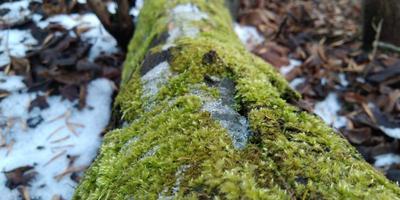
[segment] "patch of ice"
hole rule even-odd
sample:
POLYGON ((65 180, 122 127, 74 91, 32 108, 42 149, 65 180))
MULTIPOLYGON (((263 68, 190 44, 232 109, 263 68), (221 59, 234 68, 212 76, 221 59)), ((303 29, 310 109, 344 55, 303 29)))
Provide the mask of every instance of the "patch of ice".
POLYGON ((392 165, 393 164, 400 164, 400 155, 395 155, 397 154, 388 153, 390 154, 385 154, 379 155, 374 157, 375 161, 374 165, 375 167, 379 168, 392 165))
POLYGON ((302 62, 297 60, 292 59, 288 60, 290 61, 289 65, 281 67, 280 69, 280 73, 283 75, 287 75, 289 73, 294 69, 300 66, 301 66, 302 62))
POLYGON ((53 16, 43 21, 38 22, 37 25, 42 28, 47 27, 50 23, 54 23, 62 25, 65 28, 70 30, 75 27, 84 28, 89 28, 89 30, 81 34, 81 39, 88 42, 92 44, 89 54, 89 60, 92 61, 102 53, 110 54, 114 53, 118 51, 117 47, 117 43, 115 39, 107 32, 95 14, 91 13, 81 15, 79 14, 72 14, 68 15, 64 14, 53 16))
MULTIPOLYGON (((88 106, 82 110, 78 110, 74 107, 76 103, 64 100, 59 96, 51 96, 47 99, 49 107, 41 111, 37 108, 30 112, 28 110, 29 104, 37 95, 37 93, 13 93, 0 102, 1 120, 1 124, 7 124, 1 127, 0 141, 4 141, 10 145, 14 142, 9 151, 5 148, 0 148, 0 170, 4 171, 8 171, 18 167, 30 165, 35 167, 34 169, 38 174, 29 187, 29 193, 32 199, 52 199, 53 195, 60 195, 65 199, 71 199, 75 188, 76 184, 70 177, 70 172, 65 176, 57 176, 67 170, 69 161, 67 155, 74 156, 78 156, 70 169, 80 171, 91 163, 95 156, 98 148, 101 142, 101 138, 100 134, 108 123, 111 113, 111 98, 113 90, 111 81, 104 79, 98 79, 91 82, 88 87, 88 93, 86 102, 88 106), (37 119, 40 123, 35 126, 26 123, 30 119, 37 119)), ((17 189, 11 190, 5 187, 6 177, 2 172, 0 175, 0 193, 2 199, 19 199, 17 189)))
POLYGON ((315 105, 314 112, 319 116, 327 123, 338 129, 346 126, 347 121, 347 117, 340 116, 337 114, 340 110, 341 106, 340 104, 336 93, 330 93, 326 98, 326 99, 320 102, 319 102, 315 105))
POLYGON ((255 27, 251 26, 241 25, 235 22, 234 27, 235 32, 241 41, 246 47, 247 49, 251 50, 255 48, 255 47, 263 42, 264 42, 264 37, 261 35, 259 33, 255 27))
POLYGON ((400 128, 390 128, 382 126, 379 126, 380 130, 386 134, 387 135, 393 138, 400 139, 400 128))
POLYGON ((25 56, 27 51, 32 49, 34 45, 38 45, 38 42, 34 39, 29 30, 10 29, 6 29, 4 30, 0 30, 0 66, 4 66, 10 63, 10 56, 15 57, 23 57, 25 56))

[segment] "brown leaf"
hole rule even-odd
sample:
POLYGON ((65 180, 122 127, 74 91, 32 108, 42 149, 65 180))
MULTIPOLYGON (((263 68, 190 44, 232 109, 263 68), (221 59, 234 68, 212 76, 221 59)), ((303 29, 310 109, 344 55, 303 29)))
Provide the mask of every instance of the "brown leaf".
POLYGON ((22 166, 24 167, 19 167, 9 171, 4 172, 5 175, 7 179, 6 184, 6 186, 10 189, 14 189, 21 185, 27 186, 28 184, 29 186, 29 182, 34 179, 37 173, 37 172, 33 170, 35 168, 31 166, 22 166))

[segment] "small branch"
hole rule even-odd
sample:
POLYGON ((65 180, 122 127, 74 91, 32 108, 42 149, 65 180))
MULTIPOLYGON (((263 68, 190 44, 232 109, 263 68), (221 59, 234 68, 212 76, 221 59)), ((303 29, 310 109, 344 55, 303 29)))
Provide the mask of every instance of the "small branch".
POLYGON ((400 53, 400 47, 389 43, 382 42, 378 42, 378 47, 385 50, 393 51, 397 53, 400 53))

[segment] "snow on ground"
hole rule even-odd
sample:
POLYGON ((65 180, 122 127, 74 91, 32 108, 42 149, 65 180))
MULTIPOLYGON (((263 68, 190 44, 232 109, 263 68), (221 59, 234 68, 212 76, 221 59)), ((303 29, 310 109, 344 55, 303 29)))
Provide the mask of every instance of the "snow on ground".
POLYGON ((81 33, 81 39, 89 42, 92 46, 89 53, 89 60, 92 61, 102 53, 112 54, 118 52, 117 44, 116 40, 107 32, 95 14, 91 13, 81 15, 79 14, 68 14, 70 15, 62 14, 53 16, 45 20, 39 21, 38 20, 37 24, 40 28, 44 28, 51 24, 60 24, 65 28, 69 30, 75 28, 83 30, 88 28, 89 30, 85 32, 81 33))
POLYGON ((341 105, 339 101, 338 97, 336 93, 330 93, 326 98, 326 99, 316 104, 314 110, 315 114, 316 114, 322 118, 325 122, 331 125, 335 128, 338 129, 346 126, 347 120, 347 118, 343 116, 338 115, 339 110, 340 112, 341 105))
MULTIPOLYGON (((27 166, 33 167, 32 171, 36 173, 35 177, 26 188, 31 199, 51 199, 57 196, 63 199, 71 199, 77 183, 73 179, 73 173, 81 174, 83 170, 90 165, 96 155, 102 139, 101 135, 110 119, 113 88, 113 83, 106 79, 95 79, 88 86, 88 93, 86 97, 86 107, 81 110, 77 109, 78 102, 72 102, 65 100, 60 96, 47 96, 42 92, 28 92, 21 76, 7 75, 0 71, 0 88, 1 92, 0 105, 0 172, 0 199, 20 199, 20 191, 21 187, 10 190, 6 185, 10 179, 7 175, 12 170, 27 166), (45 96, 48 106, 41 109, 37 107, 29 108, 32 101, 36 100, 38 96, 45 96)), ((32 12, 27 8, 30 2, 35 1, 40 3, 42 0, 22 0, 18 1, 0 3, 0 9, 3 13, 0 18, 0 27, 7 27, 11 25, 15 25, 30 19, 40 28, 45 28, 50 24, 59 24, 70 31, 71 36, 75 34, 71 29, 88 30, 81 33, 80 38, 92 44, 89 54, 89 60, 93 60, 103 53, 110 54, 118 51, 116 41, 104 28, 96 16, 91 13, 81 14, 65 14, 55 15, 45 20, 42 15, 32 12)), ((39 45, 28 30, 7 28, 0 31, 0 66, 4 66, 10 63, 10 56, 19 57, 24 57, 28 51, 39 45)), ((137 17, 144 2, 139 0, 136 7, 131 10, 137 17)), ((116 8, 116 4, 108 4, 108 9, 113 12, 116 8)), ((79 3, 86 3, 86 0, 78 0, 79 3)))
POLYGON ((280 69, 280 73, 283 75, 286 75, 296 68, 300 66, 301 66, 302 62, 298 60, 290 59, 289 61, 289 65, 281 67, 280 69))
POLYGON ((135 17, 139 16, 140 11, 143 6, 144 2, 144 0, 136 0, 135 4, 135 8, 134 6, 130 11, 130 14, 134 16, 135 17))
POLYGON ((257 29, 255 27, 242 25, 235 23, 234 25, 234 29, 239 38, 244 45, 245 45, 248 50, 251 50, 255 48, 255 47, 263 42, 264 42, 264 37, 258 33, 257 29))
POLYGON ((9 1, 10 2, 5 2, 0 5, 0 10, 2 10, 6 13, 1 16, 0 25, 20 24, 29 19, 29 15, 31 15, 31 11, 28 8, 30 1, 17 1, 13 2, 9 1))
POLYGON ((10 63, 10 56, 15 57, 23 57, 25 56, 27 51, 33 48, 34 45, 37 45, 37 41, 36 41, 28 30, 8 29, 3 29, 5 30, 0 30, 0 66, 8 65, 6 64, 10 63))
POLYGON ((375 161, 374 166, 378 168, 383 168, 381 167, 389 166, 393 164, 400 164, 400 155, 395 155, 397 154, 388 153, 390 154, 384 154, 377 156, 373 157, 375 158, 375 161))
MULTIPOLYGON (((5 143, 6 147, 0 149, 0 169, 4 172, 23 166, 33 166, 34 170, 38 173, 29 188, 29 193, 32 198, 50 199, 55 195, 60 195, 66 199, 71 199, 76 183, 70 177, 72 172, 80 172, 85 168, 90 165, 96 154, 101 141, 101 133, 109 122, 113 89, 111 81, 104 79, 98 79, 91 82, 88 87, 87 106, 82 111, 75 108, 76 102, 65 101, 59 96, 51 96, 46 99, 50 107, 42 110, 35 108, 29 112, 28 108, 31 101, 41 94, 16 91, 22 84, 22 77, 12 76, 1 76, 2 80, 6 79, 7 85, 12 93, 0 102, 0 127, 1 133, 0 142, 5 143), (75 162, 69 167, 69 158, 77 156, 75 162)), ((18 199, 18 189, 11 190, 5 187, 6 178, 5 173, 0 173, 0 189, 1 199, 18 199)), ((0 84, 2 89, 7 87, 0 84)))

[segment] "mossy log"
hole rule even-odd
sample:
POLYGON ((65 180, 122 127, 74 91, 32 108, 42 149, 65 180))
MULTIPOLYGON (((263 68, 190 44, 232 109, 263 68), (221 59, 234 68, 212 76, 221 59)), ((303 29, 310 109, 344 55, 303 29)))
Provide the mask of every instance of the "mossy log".
POLYGON ((116 106, 121 112, 121 119, 124 125, 106 134, 98 157, 86 173, 73 199, 265 199, 399 199, 400 189, 367 163, 362 158, 348 142, 317 117, 288 104, 298 99, 299 95, 290 88, 285 80, 266 62, 246 51, 233 31, 231 18, 223 0, 147 0, 140 14, 135 35, 129 46, 129 52, 125 65, 121 89, 116 101, 116 106))

